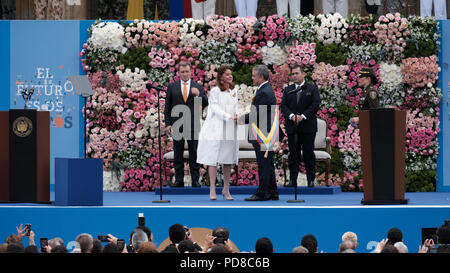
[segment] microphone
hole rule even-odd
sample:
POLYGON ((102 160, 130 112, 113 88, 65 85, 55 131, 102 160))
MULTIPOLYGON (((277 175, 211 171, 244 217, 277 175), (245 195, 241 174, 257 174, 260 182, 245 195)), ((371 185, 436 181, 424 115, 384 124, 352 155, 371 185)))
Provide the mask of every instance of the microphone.
POLYGON ((155 86, 150 83, 148 83, 147 82, 146 87, 148 90, 153 89, 155 89, 159 91, 165 91, 163 87, 155 86))
POLYGON ((304 83, 303 85, 295 89, 288 92, 287 95, 294 93, 296 93, 300 91, 302 91, 306 89, 306 85, 304 83))

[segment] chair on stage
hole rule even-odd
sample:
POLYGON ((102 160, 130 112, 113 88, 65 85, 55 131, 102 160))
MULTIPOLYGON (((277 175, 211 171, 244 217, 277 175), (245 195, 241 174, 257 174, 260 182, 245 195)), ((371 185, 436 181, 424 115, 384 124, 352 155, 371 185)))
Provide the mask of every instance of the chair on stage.
MULTIPOLYGON (((331 146, 331 140, 328 136, 328 126, 326 121, 321 119, 317 119, 317 124, 318 130, 316 134, 315 141, 314 153, 316 158, 316 162, 325 162, 326 166, 325 173, 325 181, 327 186, 329 186, 329 176, 331 164, 331 155, 332 151, 331 146)), ((286 175, 286 171, 288 163, 287 159, 283 159, 284 183, 285 186, 287 182, 286 175)))

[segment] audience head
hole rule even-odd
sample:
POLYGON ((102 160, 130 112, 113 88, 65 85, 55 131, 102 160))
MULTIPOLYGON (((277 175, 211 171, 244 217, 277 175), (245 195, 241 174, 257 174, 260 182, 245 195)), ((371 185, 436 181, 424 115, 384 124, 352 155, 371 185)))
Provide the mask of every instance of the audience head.
POLYGON ((442 225, 442 226, 438 228, 436 232, 438 244, 450 244, 450 227, 445 225, 442 225))
MULTIPOLYGON (((52 248, 51 253, 68 253, 67 248, 63 245, 59 245, 54 248, 52 248)), ((92 253, 94 253, 93 251, 92 253)))
POLYGON ((20 242, 12 242, 14 243, 9 243, 7 246, 6 252, 9 253, 24 253, 25 251, 24 245, 20 242))
POLYGON ((299 246, 293 249, 293 253, 309 253, 308 249, 302 246, 299 246))
POLYGON ((120 253, 120 251, 118 249, 117 244, 111 242, 111 243, 106 244, 104 248, 103 249, 102 253, 120 253))
POLYGON ((230 233, 228 229, 224 227, 216 227, 212 232, 212 236, 217 238, 214 239, 214 244, 225 244, 225 242, 229 239, 229 235, 230 233))
POLYGON ((208 253, 232 253, 229 250, 225 245, 221 244, 216 244, 218 245, 214 245, 208 253))
POLYGON ((179 253, 178 249, 175 245, 171 244, 172 245, 168 245, 163 251, 160 252, 163 253, 179 253))
POLYGON ((399 253, 398 249, 393 245, 389 244, 387 244, 380 253, 399 253))
POLYGON ((169 238, 173 244, 177 244, 186 239, 186 232, 184 228, 181 224, 173 224, 169 229, 169 238))
POLYGON ((38 253, 38 250, 36 246, 34 245, 30 245, 26 247, 24 251, 24 253, 38 253))
POLYGON ((309 253, 317 253, 318 249, 317 238, 316 240, 315 236, 310 234, 311 235, 306 235, 302 238, 301 243, 301 245, 307 249, 309 253))
POLYGON ((146 233, 147 237, 149 242, 152 242, 153 240, 153 235, 149 227, 145 226, 139 226, 135 229, 140 229, 146 233))
POLYGON ((348 249, 352 249, 353 250, 355 249, 355 245, 353 241, 349 240, 346 240, 342 242, 339 247, 338 253, 344 253, 342 252, 348 249))
POLYGON ((348 231, 350 232, 345 232, 342 236, 342 242, 346 240, 349 240, 353 242, 355 247, 353 248, 356 249, 358 245, 357 239, 358 239, 356 234, 354 232, 348 231))
POLYGON ((137 253, 159 253, 156 248, 154 243, 152 242, 145 242, 141 244, 137 250, 137 253))
POLYGON ((274 251, 272 243, 269 238, 263 237, 259 239, 258 239, 255 246, 255 252, 258 253, 273 253, 274 251))
POLYGON ((93 248, 92 253, 101 253, 103 252, 103 248, 102 243, 100 240, 96 239, 94 239, 93 242, 93 248))
POLYGON ((198 252, 194 245, 194 243, 190 240, 184 240, 180 242, 178 246, 178 251, 181 253, 187 253, 185 252, 192 253, 196 253, 198 252))
POLYGON ((79 235, 76 238, 76 243, 78 243, 79 248, 82 254, 83 253, 92 253, 93 245, 93 238, 90 234, 84 233, 79 235))
POLYGON ((395 246, 399 252, 400 253, 408 253, 408 249, 406 245, 402 242, 398 242, 394 244, 394 248, 395 246))
POLYGON ((48 241, 48 245, 52 248, 51 249, 57 248, 56 247, 61 245, 64 246, 64 240, 63 242, 62 238, 56 237, 48 241))
POLYGON ((396 228, 391 228, 388 232, 387 237, 388 241, 387 244, 393 245, 398 242, 402 242, 402 233, 400 229, 396 228))
POLYGON ((139 249, 141 243, 148 242, 148 238, 146 233, 141 229, 135 229, 132 236, 132 245, 135 250, 139 249))

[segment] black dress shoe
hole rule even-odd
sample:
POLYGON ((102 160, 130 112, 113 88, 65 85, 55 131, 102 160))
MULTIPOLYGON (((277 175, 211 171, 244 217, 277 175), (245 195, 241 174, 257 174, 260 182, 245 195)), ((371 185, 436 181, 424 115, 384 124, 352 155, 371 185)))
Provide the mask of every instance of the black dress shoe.
POLYGON ((184 187, 184 183, 182 182, 176 182, 172 184, 171 187, 184 187))
POLYGON ((279 200, 279 195, 277 194, 275 195, 271 195, 269 199, 272 200, 279 200))
POLYGON ((243 199, 246 201, 266 201, 270 199, 263 197, 262 197, 255 195, 251 195, 253 196, 243 199))
POLYGON ((295 183, 291 182, 290 182, 283 187, 294 187, 297 185, 295 183))
POLYGON ((200 183, 197 181, 193 182, 192 183, 192 187, 201 187, 200 183))

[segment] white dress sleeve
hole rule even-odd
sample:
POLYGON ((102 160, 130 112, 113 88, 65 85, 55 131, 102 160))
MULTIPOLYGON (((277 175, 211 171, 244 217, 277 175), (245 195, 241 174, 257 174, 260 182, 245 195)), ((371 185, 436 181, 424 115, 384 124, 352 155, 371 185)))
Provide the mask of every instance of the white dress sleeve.
POLYGON ((232 115, 231 115, 222 109, 222 104, 221 106, 219 98, 221 90, 217 87, 214 87, 210 92, 210 96, 208 100, 208 107, 212 114, 213 115, 217 116, 219 119, 224 120, 228 120, 232 118, 232 115))

